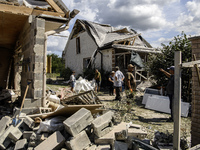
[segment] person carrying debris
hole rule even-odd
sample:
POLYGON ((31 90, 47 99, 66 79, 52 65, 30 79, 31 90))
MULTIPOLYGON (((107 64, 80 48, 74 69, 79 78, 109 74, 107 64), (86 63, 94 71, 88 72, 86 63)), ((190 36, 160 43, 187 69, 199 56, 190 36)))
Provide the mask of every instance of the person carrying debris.
POLYGON ((112 71, 110 75, 108 81, 109 79, 109 87, 110 85, 109 91, 109 95, 113 95, 114 93, 114 79, 115 71, 112 71))
POLYGON ((173 119, 173 106, 174 92, 174 66, 170 66, 172 67, 168 68, 169 72, 166 71, 161 68, 159 70, 165 74, 169 79, 167 86, 166 85, 167 94, 169 98, 170 102, 171 116, 168 121, 173 121, 174 117, 173 119))
POLYGON ((100 91, 101 79, 101 74, 98 70, 97 68, 95 71, 95 78, 96 84, 95 89, 96 93, 98 91, 99 92, 100 91))
POLYGON ((75 71, 72 71, 72 73, 70 77, 70 81, 71 91, 74 92, 74 89, 76 80, 75 75, 75 71))
POLYGON ((136 84, 134 74, 133 76, 134 66, 131 64, 129 64, 128 67, 128 71, 125 76, 125 84, 126 94, 127 98, 132 98, 135 96, 133 94, 136 89, 136 84))
POLYGON ((116 66, 115 69, 116 70, 114 78, 114 83, 116 95, 115 100, 121 100, 120 92, 122 91, 122 83, 125 77, 124 76, 122 72, 120 71, 118 66, 116 66))

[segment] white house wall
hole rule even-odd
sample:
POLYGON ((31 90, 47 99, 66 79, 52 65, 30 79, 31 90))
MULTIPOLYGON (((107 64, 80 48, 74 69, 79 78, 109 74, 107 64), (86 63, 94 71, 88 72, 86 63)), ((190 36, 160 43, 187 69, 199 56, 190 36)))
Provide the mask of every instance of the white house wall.
MULTIPOLYGON (((84 73, 83 72, 83 59, 86 58, 91 58, 91 57, 93 53, 97 48, 97 46, 93 40, 87 33, 88 32, 83 32, 78 35, 79 38, 80 36, 80 54, 76 54, 76 38, 74 38, 69 41, 68 42, 66 49, 65 60, 65 66, 68 67, 76 72, 76 75, 84 73)), ((111 71, 112 69, 112 50, 110 49, 106 50, 104 50, 102 51, 103 57, 103 69, 106 71, 111 71)), ((95 60, 95 68, 101 69, 101 54, 98 53, 95 60)))
MULTIPOLYGON (((79 38, 80 36, 80 54, 76 54, 76 38, 71 39, 68 44, 66 48, 67 49, 66 52, 65 56, 66 56, 65 62, 65 66, 68 67, 76 72, 76 75, 81 74, 82 74, 83 70, 83 59, 86 58, 90 58, 95 50, 97 49, 97 46, 93 40, 87 33, 88 32, 84 32, 78 35, 79 38)), ((100 63, 100 55, 98 54, 97 58, 97 62, 99 61, 100 63)))
POLYGON ((107 49, 109 50, 104 50, 102 51, 103 55, 103 69, 106 71, 112 71, 112 49, 107 49))

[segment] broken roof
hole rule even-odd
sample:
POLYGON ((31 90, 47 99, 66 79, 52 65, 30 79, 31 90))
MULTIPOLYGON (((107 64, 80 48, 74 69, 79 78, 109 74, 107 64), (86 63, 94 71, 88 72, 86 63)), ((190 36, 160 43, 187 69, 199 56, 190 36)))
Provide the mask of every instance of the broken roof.
POLYGON ((128 50, 131 50, 130 46, 131 47, 132 45, 132 48, 138 47, 149 50, 154 50, 150 44, 139 34, 134 30, 133 29, 129 30, 126 28, 121 29, 117 29, 109 25, 96 23, 84 20, 77 20, 74 26, 71 37, 72 38, 76 37, 82 30, 86 31, 92 38, 100 49, 102 49, 112 47, 123 49, 123 47, 127 47, 128 44, 129 48, 128 50), (121 44, 121 46, 119 47, 115 46, 119 44, 121 44))

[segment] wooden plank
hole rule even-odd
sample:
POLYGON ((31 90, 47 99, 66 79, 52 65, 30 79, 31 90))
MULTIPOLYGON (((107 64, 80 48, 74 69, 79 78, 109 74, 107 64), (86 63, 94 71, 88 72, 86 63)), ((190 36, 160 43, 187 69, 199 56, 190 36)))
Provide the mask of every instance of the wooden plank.
MULTIPOLYGON (((199 87, 200 85, 200 78, 199 69, 196 63, 194 66, 196 68, 197 76, 199 83, 199 87)), ((197 55, 193 54, 194 61, 196 61, 196 56, 197 55)))
POLYGON ((181 64, 182 67, 192 67, 196 64, 198 64, 198 67, 200 67, 200 60, 197 60, 195 61, 184 63, 181 64))
POLYGON ((85 108, 91 111, 92 111, 98 108, 103 106, 103 104, 96 104, 94 105, 68 105, 63 108, 62 108, 59 110, 50 114, 46 115, 44 118, 52 117, 57 116, 63 116, 68 117, 72 115, 80 109, 83 108, 85 108))
POLYGON ((66 15, 63 13, 53 12, 49 11, 39 10, 33 9, 32 15, 36 15, 37 16, 42 14, 54 16, 60 17, 64 17, 66 15))
POLYGON ((61 13, 65 13, 60 9, 62 8, 58 7, 58 5, 52 0, 46 0, 46 1, 56 12, 61 13))
POLYGON ((0 12, 10 13, 15 14, 24 15, 28 16, 32 14, 33 9, 32 8, 28 8, 24 6, 17 6, 4 4, 0 4, 0 12))

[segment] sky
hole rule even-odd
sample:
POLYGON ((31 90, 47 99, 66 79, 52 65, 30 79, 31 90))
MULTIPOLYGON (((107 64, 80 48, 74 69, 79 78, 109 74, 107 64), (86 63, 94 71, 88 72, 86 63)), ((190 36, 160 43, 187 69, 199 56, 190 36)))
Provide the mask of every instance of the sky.
POLYGON ((71 12, 74 9, 78 9, 80 12, 75 18, 70 21, 70 26, 69 30, 63 32, 60 34, 68 37, 50 36, 48 38, 47 46, 48 53, 54 53, 60 56, 62 55, 62 51, 64 50, 70 33, 77 18, 78 19, 83 19, 89 21, 105 24, 108 24, 114 27, 121 28, 125 27, 129 29, 133 29, 137 31, 137 33, 141 33, 141 36, 147 40, 154 48, 161 48, 161 43, 168 44, 175 36, 180 35, 183 30, 188 36, 200 36, 200 0, 63 0, 63 1, 71 12))

